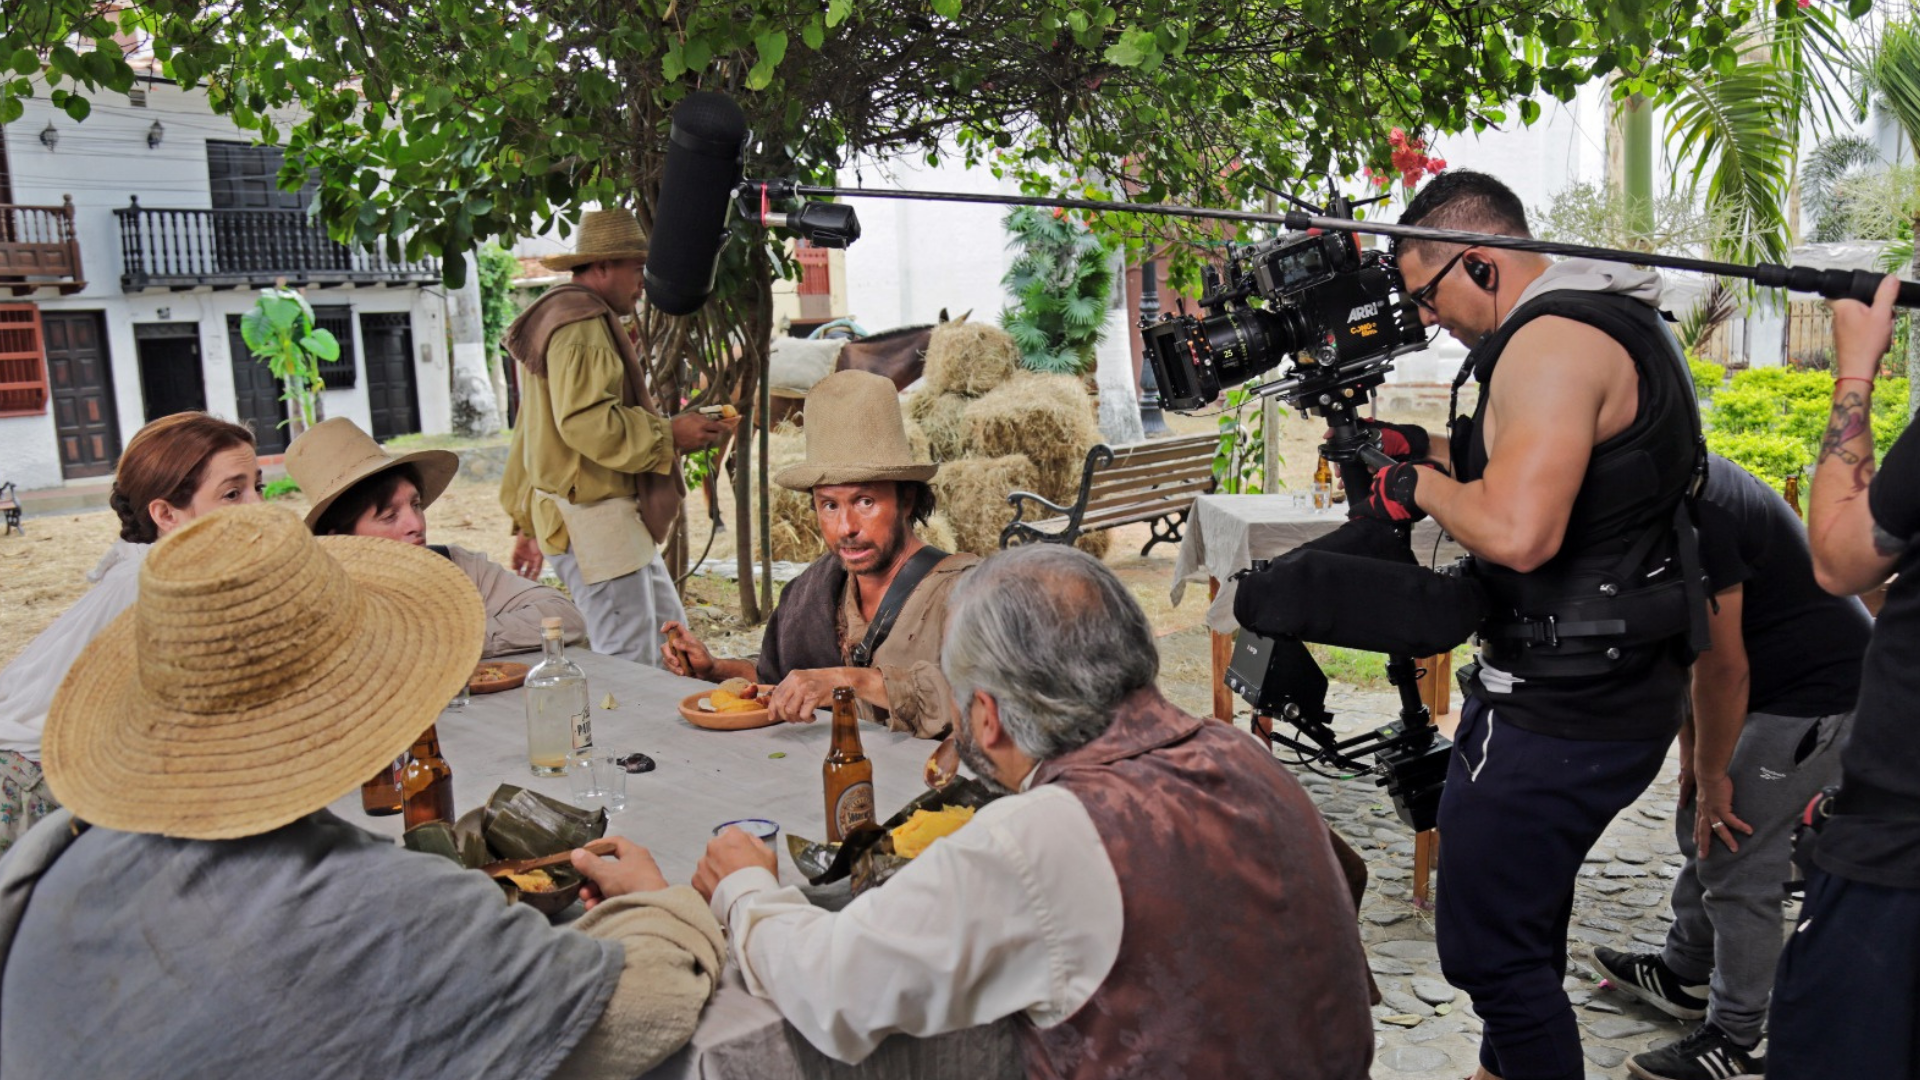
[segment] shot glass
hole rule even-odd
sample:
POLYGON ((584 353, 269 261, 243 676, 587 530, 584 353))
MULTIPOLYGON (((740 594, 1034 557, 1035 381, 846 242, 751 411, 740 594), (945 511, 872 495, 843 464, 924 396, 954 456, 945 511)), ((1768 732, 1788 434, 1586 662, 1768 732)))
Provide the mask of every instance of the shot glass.
POLYGON ((452 709, 463 709, 469 704, 471 695, 469 684, 462 684, 456 694, 450 701, 447 708, 452 709))
POLYGON ((575 803, 585 808, 603 807, 610 813, 622 812, 627 806, 626 782, 628 774, 619 755, 597 752, 582 759, 576 758, 567 768, 575 803))

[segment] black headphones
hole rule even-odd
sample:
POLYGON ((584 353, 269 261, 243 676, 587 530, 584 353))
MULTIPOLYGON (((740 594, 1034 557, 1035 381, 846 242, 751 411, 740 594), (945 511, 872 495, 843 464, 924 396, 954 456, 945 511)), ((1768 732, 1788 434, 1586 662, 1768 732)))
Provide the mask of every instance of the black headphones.
POLYGON ((1462 260, 1462 267, 1469 278, 1480 289, 1487 292, 1494 292, 1497 275, 1497 269, 1493 263, 1484 259, 1468 257, 1462 260))

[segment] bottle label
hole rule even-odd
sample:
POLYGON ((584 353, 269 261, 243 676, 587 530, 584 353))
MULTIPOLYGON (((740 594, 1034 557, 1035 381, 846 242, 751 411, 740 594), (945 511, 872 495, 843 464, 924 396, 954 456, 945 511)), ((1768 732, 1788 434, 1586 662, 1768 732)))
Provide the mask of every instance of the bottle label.
POLYGON ((571 730, 572 748, 576 751, 581 751, 592 748, 593 744, 591 732, 590 708, 573 715, 570 720, 571 730))
POLYGON ((874 824, 874 796, 871 782, 862 781, 850 785, 841 792, 834 806, 834 824, 842 838, 849 835, 860 825, 874 824))

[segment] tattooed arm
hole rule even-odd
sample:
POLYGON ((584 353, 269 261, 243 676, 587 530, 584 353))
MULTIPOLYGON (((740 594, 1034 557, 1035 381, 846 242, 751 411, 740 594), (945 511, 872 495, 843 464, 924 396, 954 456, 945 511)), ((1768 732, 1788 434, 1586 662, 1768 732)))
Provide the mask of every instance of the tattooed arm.
POLYGON ((1874 440, 1870 420, 1872 379, 1891 343, 1893 300, 1898 290, 1897 278, 1887 277, 1881 284, 1872 307, 1848 299, 1832 302, 1836 377, 1831 417, 1817 460, 1809 505, 1808 526, 1816 577, 1823 588, 1839 596, 1871 591, 1889 576, 1904 542, 1878 529, 1869 505, 1869 488, 1875 472, 1874 440))

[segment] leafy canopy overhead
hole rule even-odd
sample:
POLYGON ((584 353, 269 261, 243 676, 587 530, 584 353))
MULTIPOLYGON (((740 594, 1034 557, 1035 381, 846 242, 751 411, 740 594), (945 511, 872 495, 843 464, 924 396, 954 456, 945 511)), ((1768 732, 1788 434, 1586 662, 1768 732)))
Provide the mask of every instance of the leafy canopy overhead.
MULTIPOLYGON (((216 111, 288 152, 283 180, 291 187, 312 168, 322 179, 318 210, 336 238, 446 257, 449 282, 464 280, 463 254, 481 237, 522 235, 574 214, 585 201, 631 205, 650 226, 670 107, 691 88, 719 89, 738 96, 756 132, 748 173, 824 178, 856 155, 957 150, 971 161, 995 160, 1028 176, 1125 177, 1127 193, 1150 200, 1241 206, 1265 197, 1263 185, 1312 195, 1363 168, 1389 166, 1388 129, 1451 132, 1535 120, 1537 91, 1567 100, 1585 80, 1622 72, 1630 90, 1657 91, 1686 71, 1723 75, 1737 60, 1737 33, 1759 15, 1763 0, 1451 0, 1410 5, 1402 0, 1154 0, 1125 4, 1086 0, 736 0, 224 0, 145 0, 124 8, 99 0, 16 0, 0 23, 0 122, 19 117, 24 97, 42 93, 79 121, 93 96, 133 85, 122 44, 148 42, 169 78, 206 89, 216 111)), ((745 262, 735 251, 725 277, 743 281, 745 262)))

